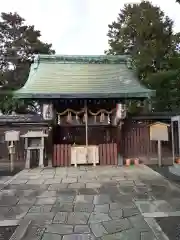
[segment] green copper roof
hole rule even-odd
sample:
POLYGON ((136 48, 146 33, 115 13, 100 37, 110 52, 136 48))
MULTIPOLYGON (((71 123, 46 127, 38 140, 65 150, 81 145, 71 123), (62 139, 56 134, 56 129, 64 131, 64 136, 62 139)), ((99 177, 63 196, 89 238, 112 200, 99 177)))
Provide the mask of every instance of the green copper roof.
POLYGON ((15 97, 24 98, 106 98, 110 97, 115 98, 146 98, 153 94, 153 91, 146 88, 140 85, 128 63, 127 56, 108 56, 104 55, 100 56, 69 56, 47 55, 40 55, 31 66, 30 73, 27 81, 22 88, 14 92, 15 97))

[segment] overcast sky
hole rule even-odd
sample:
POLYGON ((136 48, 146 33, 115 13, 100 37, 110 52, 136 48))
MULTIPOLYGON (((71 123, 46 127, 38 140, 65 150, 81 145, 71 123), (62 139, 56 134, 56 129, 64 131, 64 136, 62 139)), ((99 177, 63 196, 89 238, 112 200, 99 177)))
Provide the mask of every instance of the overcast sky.
MULTIPOLYGON (((3 12, 17 12, 26 19, 29 24, 35 25, 36 29, 40 30, 42 34, 42 40, 52 43, 54 48, 58 54, 103 54, 104 50, 108 48, 107 38, 106 36, 108 29, 108 24, 115 20, 119 11, 125 3, 140 2, 135 0, 130 1, 126 0, 33 0, 29 1, 25 0, 1 0, 0 10, 3 12)), ((159 5, 175 23, 175 31, 180 31, 180 5, 174 2, 176 0, 152 0, 152 3, 159 5)))

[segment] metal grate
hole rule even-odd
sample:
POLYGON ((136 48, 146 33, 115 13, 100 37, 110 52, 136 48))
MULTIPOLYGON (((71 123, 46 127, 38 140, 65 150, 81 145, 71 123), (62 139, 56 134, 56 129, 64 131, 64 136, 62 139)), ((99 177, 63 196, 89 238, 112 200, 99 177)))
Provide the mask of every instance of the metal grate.
POLYGON ((0 240, 9 240, 15 231, 17 227, 18 226, 2 226, 4 227, 0 226, 0 240))

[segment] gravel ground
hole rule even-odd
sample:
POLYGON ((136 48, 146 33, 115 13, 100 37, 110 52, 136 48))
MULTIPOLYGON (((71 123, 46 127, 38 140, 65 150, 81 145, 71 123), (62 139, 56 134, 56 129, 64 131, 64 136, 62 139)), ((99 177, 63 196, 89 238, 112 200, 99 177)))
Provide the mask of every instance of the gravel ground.
POLYGON ((176 216, 178 217, 168 217, 160 218, 156 218, 157 223, 159 224, 164 233, 168 236, 170 240, 179 240, 180 238, 180 217, 176 216))
POLYGON ((151 165, 153 166, 149 166, 150 168, 159 173, 170 181, 180 185, 180 176, 175 175, 170 172, 169 173, 169 168, 168 166, 164 166, 160 167, 156 165, 151 165))
POLYGON ((0 170, 0 178, 6 176, 13 176, 19 172, 22 171, 18 169, 12 172, 5 170, 0 170))
POLYGON ((6 227, 0 227, 0 240, 9 240, 16 229, 16 226, 10 226, 6 227))

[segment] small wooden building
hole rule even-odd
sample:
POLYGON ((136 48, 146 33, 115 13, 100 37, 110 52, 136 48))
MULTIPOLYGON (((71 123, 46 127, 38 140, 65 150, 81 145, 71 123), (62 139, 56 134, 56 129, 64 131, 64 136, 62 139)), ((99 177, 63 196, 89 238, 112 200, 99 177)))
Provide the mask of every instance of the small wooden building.
MULTIPOLYGON (((10 155, 8 149, 8 143, 5 138, 5 133, 11 131, 18 131, 21 135, 27 133, 29 130, 34 131, 38 131, 42 130, 45 132, 49 132, 49 129, 48 122, 44 121, 44 120, 41 116, 37 115, 26 114, 26 115, 20 114, 22 115, 1 115, 0 118, 0 171, 5 171, 9 172, 10 170, 10 155)), ((15 142, 15 148, 14 165, 15 171, 18 170, 24 169, 25 165, 25 156, 24 141, 21 137, 20 140, 15 142)), ((34 162, 32 162, 33 167, 38 165, 38 160, 36 156, 38 154, 34 153, 33 154, 33 158, 34 162)), ((46 157, 48 154, 50 158, 51 156, 50 152, 51 150, 48 146, 48 141, 46 144, 47 147, 46 152, 46 157)), ((46 165, 48 164, 48 159, 44 161, 45 166, 46 165)))
POLYGON ((121 135, 121 127, 126 116, 125 103, 126 99, 138 99, 143 101, 147 97, 151 96, 154 92, 140 85, 132 69, 131 65, 127 56, 73 56, 41 55, 36 57, 34 62, 31 66, 29 77, 24 87, 15 92, 14 96, 20 98, 27 98, 40 101, 46 112, 44 116, 51 119, 50 123, 53 127, 52 141, 53 145, 53 158, 52 162, 53 166, 67 166, 81 164, 85 164, 116 165, 120 163, 120 157, 122 152, 121 140, 124 136, 121 135))

